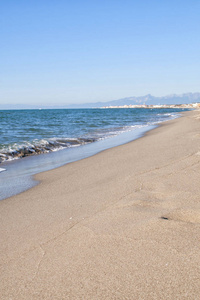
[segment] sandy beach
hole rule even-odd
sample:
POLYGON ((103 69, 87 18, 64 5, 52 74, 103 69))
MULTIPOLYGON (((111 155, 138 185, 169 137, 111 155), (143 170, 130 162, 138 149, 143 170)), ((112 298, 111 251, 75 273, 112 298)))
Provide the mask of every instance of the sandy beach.
POLYGON ((200 291, 200 143, 200 111, 183 112, 183 117, 166 122, 143 137, 132 142, 102 152, 92 157, 37 175, 36 179, 41 181, 39 185, 23 193, 0 202, 0 238, 0 300, 33 299, 182 299, 199 299, 200 291))

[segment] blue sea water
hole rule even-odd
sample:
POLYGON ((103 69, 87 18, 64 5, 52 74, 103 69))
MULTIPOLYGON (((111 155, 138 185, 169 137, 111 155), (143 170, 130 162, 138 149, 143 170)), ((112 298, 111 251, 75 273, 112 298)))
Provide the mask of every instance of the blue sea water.
POLYGON ((168 109, 81 109, 53 109, 49 110, 16 110, 0 111, 0 162, 7 160, 11 160, 31 155, 58 150, 65 148, 78 146, 96 141, 117 135, 121 133, 154 124, 175 117, 179 110, 175 109, 172 111, 168 109))
POLYGON ((4 199, 27 189, 36 184, 33 180, 31 176, 39 172, 48 170, 95 154, 101 151, 130 141, 139 137, 147 131, 155 127, 158 123, 178 117, 183 110, 181 109, 158 109, 129 108, 125 109, 62 109, 40 110, 4 110, 0 111, 0 199, 4 199))

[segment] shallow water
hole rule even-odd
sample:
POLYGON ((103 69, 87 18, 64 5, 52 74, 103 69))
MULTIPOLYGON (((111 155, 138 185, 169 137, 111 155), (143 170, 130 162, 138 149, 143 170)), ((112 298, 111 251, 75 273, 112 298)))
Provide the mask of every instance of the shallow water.
POLYGON ((132 131, 126 132, 116 136, 109 139, 106 139, 93 143, 74 148, 67 148, 60 151, 47 153, 35 156, 30 156, 23 159, 5 162, 1 165, 7 170, 0 174, 0 200, 4 199, 22 192, 34 186, 39 182, 33 180, 32 176, 40 172, 50 170, 81 159, 89 157, 98 153, 104 150, 129 142, 142 136, 145 132, 154 128, 155 126, 152 125, 132 131))
POLYGON ((69 148, 91 143, 107 138, 115 136, 124 132, 131 131, 148 125, 152 125, 157 123, 177 116, 179 110, 159 109, 59 109, 46 110, 20 110, 0 111, 0 162, 16 159, 32 155, 55 151, 65 148, 69 148))
MULTIPOLYGON (((10 197, 26 190, 37 184, 37 182, 33 180, 32 175, 58 167, 68 163, 82 159, 90 156, 109 148, 117 146, 129 142, 142 136, 147 131, 152 129, 160 122, 178 117, 180 110, 176 111, 166 110, 151 110, 131 111, 131 109, 103 110, 97 109, 95 110, 83 110, 82 112, 78 110, 73 110, 77 120, 83 113, 85 122, 88 120, 85 127, 80 126, 80 131, 75 127, 71 134, 65 134, 72 139, 92 139, 88 142, 78 144, 80 147, 73 145, 61 147, 55 147, 55 149, 51 149, 45 153, 38 155, 33 155, 18 159, 13 155, 9 153, 9 158, 0 164, 2 170, 0 170, 0 200, 10 197), (90 127, 96 122, 97 125, 95 129, 90 127), (105 118, 106 114, 108 118, 106 126, 105 124, 105 118), (89 120, 90 119, 94 113, 93 119, 89 120)), ((37 130, 37 135, 26 135, 26 139, 29 143, 33 143, 35 136, 39 140, 42 134, 46 140, 54 138, 60 134, 59 139, 64 137, 64 133, 63 129, 56 129, 52 134, 46 135, 43 131, 45 121, 41 121, 41 126, 39 126, 39 121, 37 121, 35 126, 41 128, 37 130)), ((24 137, 22 133, 25 129, 21 130, 21 134, 16 135, 15 145, 11 141, 14 135, 9 133, 5 141, 1 135, 1 145, 4 146, 0 149, 5 152, 5 148, 17 147, 21 147, 22 136, 24 137)), ((52 112, 50 111, 43 113, 51 116, 55 114, 60 118, 63 117, 63 113, 57 110, 52 112)), ((33 112, 23 111, 23 115, 27 114, 30 118, 33 112)), ((19 123, 13 131, 19 131, 19 123)), ((20 112, 13 111, 15 116, 20 112)), ((5 128, 0 130, 6 134, 5 128)), ((9 110, 6 114, 11 114, 13 113, 9 110)), ((66 132, 70 129, 66 127, 66 132)), ((37 114, 35 110, 33 114, 37 114)), ((15 121, 12 119, 11 123, 15 121)), ((84 121, 79 120, 80 123, 84 121)), ((68 120, 65 125, 70 121, 68 120)))

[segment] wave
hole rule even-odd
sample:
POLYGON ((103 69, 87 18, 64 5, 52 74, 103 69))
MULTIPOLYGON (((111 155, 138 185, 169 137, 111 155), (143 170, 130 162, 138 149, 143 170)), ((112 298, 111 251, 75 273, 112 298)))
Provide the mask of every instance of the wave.
POLYGON ((52 139, 45 140, 45 139, 38 141, 36 140, 31 143, 29 142, 25 142, 22 144, 14 144, 4 148, 0 150, 0 163, 6 161, 8 161, 21 158, 28 156, 55 151, 66 148, 78 146, 90 143, 97 141, 97 139, 93 138, 50 138, 52 139))
POLYGON ((52 138, 39 140, 35 140, 32 142, 25 141, 25 142, 18 144, 16 143, 8 146, 4 146, 0 151, 0 163, 26 157, 28 156, 57 151, 66 148, 79 146, 87 144, 118 135, 124 132, 130 131, 148 125, 135 125, 131 126, 118 127, 112 128, 98 129, 92 134, 87 137, 75 138, 52 138))
POLYGON ((83 137, 77 138, 67 138, 57 137, 46 139, 42 139, 40 140, 36 139, 31 142, 27 141, 18 144, 14 143, 7 145, 0 145, 0 162, 1 163, 5 161, 9 161, 29 156, 34 155, 56 151, 60 150, 65 148, 74 147, 87 144, 118 135, 125 132, 135 130, 139 128, 144 127, 151 125, 155 125, 161 122, 172 119, 178 117, 178 113, 167 113, 163 114, 157 114, 157 119, 150 120, 143 123, 139 124, 130 125, 121 127, 99 128, 89 133, 83 137))

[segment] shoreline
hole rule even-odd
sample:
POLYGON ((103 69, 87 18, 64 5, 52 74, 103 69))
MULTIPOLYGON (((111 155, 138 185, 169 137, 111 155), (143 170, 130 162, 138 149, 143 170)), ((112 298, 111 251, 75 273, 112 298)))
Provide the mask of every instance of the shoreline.
MULTIPOLYGON (((48 126, 47 119, 51 120, 51 115, 58 117, 58 110, 48 111, 45 114, 45 121, 41 119, 41 129, 38 125, 42 116, 39 112, 37 116, 37 121, 34 128, 27 128, 30 132, 30 137, 27 137, 27 132, 21 131, 18 123, 15 134, 18 135, 16 139, 8 134, 6 140, 2 139, 0 141, 0 164, 12 161, 18 159, 23 159, 27 157, 58 151, 63 149, 67 149, 89 144, 119 135, 124 132, 127 132, 139 128, 144 127, 148 124, 152 124, 169 119, 180 113, 180 109, 175 108, 170 110, 164 108, 159 110, 155 115, 155 109, 151 109, 147 115, 144 109, 140 110, 143 112, 138 113, 138 109, 131 110, 131 112, 120 110, 120 113, 113 112, 113 110, 105 110, 101 111, 96 109, 81 110, 80 114, 74 113, 70 113, 68 109, 64 112, 62 109, 62 120, 65 116, 65 112, 69 117, 72 122, 64 123, 63 126, 64 130, 60 128, 59 122, 55 124, 53 129, 44 136, 43 131, 48 126), (84 123, 88 117, 88 122, 85 127, 78 126, 78 115, 80 119, 83 112, 84 123), (138 123, 138 114, 142 118, 138 123), (33 130, 33 135, 31 135, 31 130, 33 130), (35 131, 39 131, 36 136, 35 131), (65 127, 69 128, 67 131, 65 127), (167 114, 170 117, 166 117, 167 114), (116 121, 118 118, 120 121, 116 121)), ((19 114, 19 118, 22 117, 21 124, 23 128, 23 121, 26 129, 26 123, 24 114, 19 114)), ((14 126, 13 116, 10 115, 12 126, 14 126)), ((32 118, 32 113, 28 113, 27 118, 32 118)), ((188 109, 181 109, 182 111, 188 109)))
POLYGON ((199 251, 200 217, 200 189, 199 185, 200 141, 200 111, 195 111, 183 112, 183 117, 164 122, 138 139, 55 169, 37 174, 35 178, 41 183, 29 190, 0 202, 1 224, 1 266, 0 295, 2 299, 161 299, 197 299, 200 291, 199 251))
POLYGON ((87 158, 106 150, 117 146, 122 145, 135 140, 143 136, 147 132, 157 127, 160 123, 156 125, 150 125, 146 126, 127 132, 122 133, 116 136, 89 144, 74 148, 63 149, 59 151, 47 153, 39 155, 31 156, 23 158, 23 160, 19 159, 14 161, 6 162, 2 165, 5 169, 6 173, 2 174, 0 172, 0 201, 5 200, 10 197, 17 195, 37 185, 38 184, 37 180, 34 180, 34 176, 39 173, 61 167, 67 164, 87 158))
POLYGON ((29 155, 25 157, 20 159, 20 158, 9 161, 2 162, 1 164, 3 173, 0 169, 0 201, 4 200, 8 198, 21 193, 37 185, 39 183, 33 179, 34 175, 39 173, 57 168, 67 164, 73 162, 92 156, 105 150, 111 148, 121 145, 125 144, 139 138, 143 135, 150 130, 154 129, 162 123, 173 119, 181 116, 182 111, 181 113, 177 111, 170 115, 171 118, 164 121, 158 121, 154 123, 139 125, 141 126, 136 126, 131 130, 125 131, 120 134, 91 143, 83 145, 79 147, 65 148, 61 150, 52 152, 39 154, 35 155, 29 155))

